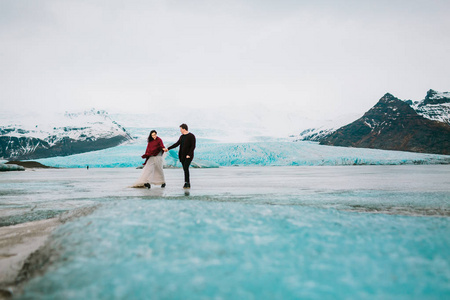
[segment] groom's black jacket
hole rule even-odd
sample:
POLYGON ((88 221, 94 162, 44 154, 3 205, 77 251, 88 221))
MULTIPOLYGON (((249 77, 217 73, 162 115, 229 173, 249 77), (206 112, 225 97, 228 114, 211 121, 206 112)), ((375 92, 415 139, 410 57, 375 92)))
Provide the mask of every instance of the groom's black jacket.
POLYGON ((176 143, 169 147, 168 146, 168 150, 170 150, 179 146, 180 146, 179 153, 178 152, 179 159, 182 163, 186 158, 186 156, 190 155, 190 159, 194 159, 194 150, 196 146, 196 140, 195 136, 191 133, 187 133, 186 135, 181 135, 179 139, 176 143))

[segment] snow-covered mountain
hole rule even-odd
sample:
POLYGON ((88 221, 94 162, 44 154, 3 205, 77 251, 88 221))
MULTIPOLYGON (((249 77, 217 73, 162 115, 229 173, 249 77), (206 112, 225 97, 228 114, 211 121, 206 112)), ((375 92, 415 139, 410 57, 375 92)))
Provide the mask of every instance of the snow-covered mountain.
POLYGON ((420 101, 413 102, 410 100, 406 102, 420 115, 428 119, 441 122, 446 123, 450 125, 450 92, 438 92, 430 89, 427 94, 424 100, 420 101))
MULTIPOLYGON (((321 144, 325 145, 382 149, 442 154, 450 155, 450 124, 441 121, 443 117, 438 114, 430 115, 430 107, 436 108, 440 105, 445 106, 448 100, 436 97, 426 99, 416 106, 425 108, 424 113, 420 114, 407 102, 401 100, 388 93, 380 99, 378 103, 363 115, 362 117, 351 123, 338 129, 330 135, 320 141, 321 144), (427 113, 427 117, 423 116, 427 113)), ((439 111, 435 109, 433 112, 439 111)))
MULTIPOLYGON (((450 92, 438 92, 431 89, 427 92, 425 99, 418 101, 406 100, 405 102, 415 110, 417 114, 427 119, 444 123, 450 125, 450 92)), ((299 135, 291 137, 296 141, 314 141, 319 142, 324 140, 340 128, 350 123, 358 117, 354 116, 352 117, 348 116, 336 120, 323 122, 323 123, 315 127, 304 129, 299 135)))
POLYGON ((109 117, 108 112, 93 109, 92 110, 79 113, 66 113, 62 115, 53 115, 42 118, 34 116, 27 116, 1 115, 2 123, 7 125, 0 126, 0 158, 9 160, 14 159, 31 159, 58 156, 63 156, 108 148, 113 147, 132 139, 128 132, 120 125, 109 117))
POLYGON ((359 116, 355 114, 348 114, 332 120, 323 121, 319 123, 314 127, 311 127, 304 130, 298 135, 292 135, 291 138, 295 141, 313 141, 318 142, 331 134, 341 127, 356 119, 359 116))

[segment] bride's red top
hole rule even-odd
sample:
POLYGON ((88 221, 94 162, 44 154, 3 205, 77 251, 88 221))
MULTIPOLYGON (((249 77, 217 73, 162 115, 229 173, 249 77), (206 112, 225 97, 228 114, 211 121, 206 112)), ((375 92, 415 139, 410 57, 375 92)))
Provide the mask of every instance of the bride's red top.
POLYGON ((151 156, 157 156, 162 150, 165 147, 162 140, 158 137, 155 138, 157 139, 152 140, 148 143, 147 148, 145 154, 141 157, 146 158, 147 158, 151 156))

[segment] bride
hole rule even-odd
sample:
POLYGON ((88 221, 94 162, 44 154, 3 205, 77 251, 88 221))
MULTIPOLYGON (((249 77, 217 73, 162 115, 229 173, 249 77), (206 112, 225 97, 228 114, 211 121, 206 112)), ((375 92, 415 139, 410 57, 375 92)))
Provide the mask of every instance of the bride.
POLYGON ((164 145, 162 140, 157 136, 156 130, 152 130, 148 138, 148 143, 145 154, 141 157, 146 159, 144 163, 144 167, 141 175, 139 179, 134 183, 133 188, 141 188, 146 187, 150 189, 152 184, 155 185, 160 185, 163 189, 166 185, 163 170, 163 154, 166 149, 164 145))

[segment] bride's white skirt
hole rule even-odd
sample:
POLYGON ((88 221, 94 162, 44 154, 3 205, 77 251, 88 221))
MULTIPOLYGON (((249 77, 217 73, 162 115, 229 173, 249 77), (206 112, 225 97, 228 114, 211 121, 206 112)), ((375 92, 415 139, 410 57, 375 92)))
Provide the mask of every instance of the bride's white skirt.
POLYGON ((163 171, 163 158, 162 154, 157 156, 151 156, 148 160, 142 171, 140 178, 133 184, 132 188, 139 188, 144 187, 144 183, 149 183, 152 185, 161 185, 165 183, 165 179, 163 171))

